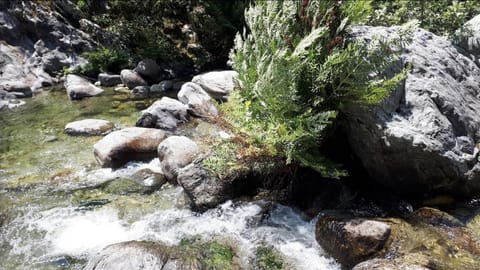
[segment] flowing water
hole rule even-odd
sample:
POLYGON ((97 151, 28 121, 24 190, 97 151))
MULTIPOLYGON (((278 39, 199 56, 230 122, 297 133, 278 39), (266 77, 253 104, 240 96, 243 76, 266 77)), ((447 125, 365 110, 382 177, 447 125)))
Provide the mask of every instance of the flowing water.
POLYGON ((184 239, 199 237, 206 240, 219 238, 226 239, 234 246, 243 267, 248 269, 252 262, 256 248, 260 246, 271 246, 292 269, 340 269, 339 265, 321 250, 314 238, 314 221, 305 220, 300 213, 291 208, 281 205, 275 205, 267 217, 260 218, 266 202, 227 202, 202 214, 190 211, 186 205, 185 198, 181 188, 166 184, 162 188, 148 192, 138 191, 120 192, 104 187, 145 170, 156 173, 159 169, 158 159, 145 163, 130 163, 116 171, 99 168, 94 159, 92 146, 100 137, 71 137, 63 134, 63 128, 68 122, 88 118, 99 118, 113 121, 119 127, 134 125, 138 112, 150 104, 152 100, 140 101, 129 100, 127 96, 113 92, 110 88, 105 95, 80 101, 70 101, 64 92, 50 91, 28 100, 27 104, 12 111, 0 111, 0 269, 82 269, 90 257, 94 255, 107 245, 130 240, 148 240, 157 241, 170 245, 177 245, 184 239))

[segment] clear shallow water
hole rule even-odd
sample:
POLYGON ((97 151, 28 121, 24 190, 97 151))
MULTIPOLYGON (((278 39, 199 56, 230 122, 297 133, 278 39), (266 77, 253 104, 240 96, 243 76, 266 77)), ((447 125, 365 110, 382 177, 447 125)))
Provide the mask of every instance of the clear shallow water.
POLYGON ((87 259, 109 244, 130 240, 152 240, 174 245, 187 238, 198 237, 208 240, 221 238, 235 246, 243 266, 248 270, 257 246, 264 245, 273 246, 293 269, 340 269, 338 264, 324 255, 314 238, 314 221, 303 220, 301 214, 288 207, 280 205, 275 206, 268 217, 260 219, 264 202, 227 203, 199 215, 187 209, 182 188, 167 185, 150 194, 121 194, 109 193, 99 188, 102 183, 131 176, 136 172, 143 169, 158 171, 158 159, 148 163, 131 163, 119 170, 101 169, 94 162, 92 146, 99 138, 69 137, 62 133, 65 123, 86 118, 100 118, 111 120, 119 126, 132 126, 140 109, 149 103, 129 100, 110 91, 104 96, 77 102, 68 101, 65 93, 54 92, 28 100, 28 104, 11 112, 0 112, 0 130, 1 134, 0 149, 0 214, 5 219, 0 229, 0 269, 82 269, 87 259), (100 205, 86 209, 81 207, 83 201, 102 201, 100 205))

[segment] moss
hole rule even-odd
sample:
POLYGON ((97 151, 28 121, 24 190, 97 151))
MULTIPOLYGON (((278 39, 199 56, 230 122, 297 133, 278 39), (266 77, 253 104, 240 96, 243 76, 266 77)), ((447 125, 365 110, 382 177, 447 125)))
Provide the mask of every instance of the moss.
POLYGON ((112 181, 107 182, 103 187, 103 191, 108 193, 121 195, 125 195, 135 193, 145 193, 148 189, 145 187, 140 183, 132 179, 125 178, 121 178, 119 179, 115 179, 112 181))
POLYGON ((233 253, 232 249, 226 246, 222 245, 217 242, 211 242, 206 245, 205 250, 205 255, 204 263, 207 269, 228 269, 231 267, 233 260, 233 253))
POLYGON ((257 248, 256 253, 256 266, 261 270, 280 270, 285 269, 283 260, 275 251, 273 247, 261 246, 257 248))

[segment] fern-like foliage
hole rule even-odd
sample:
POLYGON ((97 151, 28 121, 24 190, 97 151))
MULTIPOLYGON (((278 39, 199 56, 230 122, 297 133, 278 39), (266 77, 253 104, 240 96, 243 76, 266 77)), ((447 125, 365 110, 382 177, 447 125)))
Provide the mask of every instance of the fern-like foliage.
POLYGON ((338 111, 352 103, 363 105, 371 105, 379 102, 405 77, 404 72, 392 78, 384 78, 382 74, 396 59, 397 54, 402 45, 404 34, 391 42, 378 39, 368 44, 348 40, 348 28, 352 22, 358 23, 366 20, 369 13, 369 1, 331 1, 321 0, 285 1, 258 1, 246 11, 245 18, 249 31, 237 36, 231 58, 234 67, 239 73, 245 88, 232 98, 240 105, 243 114, 235 113, 237 126, 256 128, 247 132, 261 139, 266 146, 285 156, 287 162, 296 161, 313 168, 328 177, 337 177, 347 174, 321 155, 319 149, 325 136, 325 129, 335 118, 338 111))

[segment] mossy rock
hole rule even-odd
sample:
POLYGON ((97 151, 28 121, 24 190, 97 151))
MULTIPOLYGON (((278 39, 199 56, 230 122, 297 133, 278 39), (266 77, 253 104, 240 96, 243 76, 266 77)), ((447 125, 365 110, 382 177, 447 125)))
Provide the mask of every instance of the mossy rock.
POLYGON ((144 186, 143 184, 135 180, 127 178, 119 178, 108 182, 103 185, 102 190, 107 193, 122 195, 126 195, 130 194, 141 193, 141 194, 149 192, 149 188, 144 186))
POLYGON ((240 269, 236 264, 234 258, 234 252, 232 248, 216 241, 206 242, 195 239, 182 241, 178 246, 169 246, 159 243, 143 241, 133 241, 120 243, 108 246, 95 257, 90 260, 85 269, 90 270, 115 269, 119 270, 128 269, 140 269, 141 266, 143 270, 166 269, 191 270, 209 269, 213 270, 240 269))
POLYGON ((283 259, 279 254, 273 247, 269 246, 261 246, 256 249, 255 256, 255 266, 260 270, 281 270, 288 269, 286 264, 283 259))

